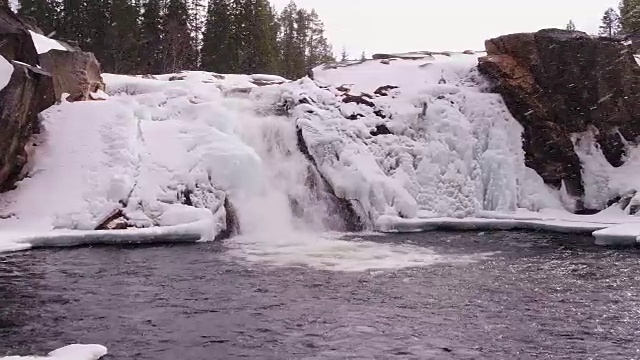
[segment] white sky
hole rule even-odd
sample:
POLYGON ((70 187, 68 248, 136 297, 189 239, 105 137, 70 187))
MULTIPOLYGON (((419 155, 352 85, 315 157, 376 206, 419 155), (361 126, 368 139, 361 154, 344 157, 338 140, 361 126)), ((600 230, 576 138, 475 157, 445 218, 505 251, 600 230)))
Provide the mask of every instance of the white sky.
MULTIPOLYGON (((564 28, 570 19, 576 24, 577 29, 591 33, 597 33, 603 12, 609 7, 617 8, 618 0, 402 0, 295 0, 298 6, 310 9, 315 8, 324 22, 329 40, 338 54, 344 46, 352 56, 358 56, 364 50, 369 56, 376 52, 396 52, 422 50, 456 51, 469 49, 478 50, 484 49, 484 40, 493 37, 509 33, 534 31, 544 28, 556 27, 564 28)), ((279 9, 285 6, 290 0, 270 0, 279 9)))

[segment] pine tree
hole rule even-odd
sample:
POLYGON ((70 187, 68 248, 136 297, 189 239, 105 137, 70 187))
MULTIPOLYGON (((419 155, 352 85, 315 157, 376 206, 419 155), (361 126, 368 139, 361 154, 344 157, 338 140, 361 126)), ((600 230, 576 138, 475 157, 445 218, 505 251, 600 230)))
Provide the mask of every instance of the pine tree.
POLYGON ((60 10, 60 14, 57 33, 58 37, 64 40, 72 40, 82 47, 86 45, 87 34, 88 22, 85 16, 85 8, 83 0, 66 0, 62 2, 62 6, 60 10))
POLYGON ((189 6, 190 16, 190 27, 194 43, 194 57, 193 61, 195 62, 194 68, 199 68, 200 60, 200 50, 202 43, 202 36, 204 29, 204 24, 206 15, 206 11, 204 3, 204 0, 190 0, 189 6))
POLYGON ((161 31, 163 43, 162 52, 163 63, 162 68, 164 73, 171 73, 195 68, 194 58, 196 53, 193 38, 189 26, 189 13, 187 5, 184 0, 168 0, 167 8, 162 21, 162 27, 161 31))
POLYGON ((622 0, 620 4, 620 20, 621 24, 622 32, 627 35, 640 35, 640 0, 622 0))
POLYGON ((293 59, 297 56, 296 51, 296 21, 295 17, 298 10, 297 6, 292 0, 282 11, 279 18, 280 28, 281 29, 279 39, 280 75, 289 78, 294 78, 296 73, 295 66, 293 59))
POLYGON ((45 34, 53 35, 58 25, 56 21, 60 16, 57 2, 54 0, 20 0, 18 13, 23 16, 27 16, 33 18, 45 34))
POLYGON ((160 30, 162 25, 161 18, 162 9, 160 0, 147 0, 143 5, 143 9, 140 24, 140 38, 139 51, 140 61, 137 67, 141 72, 148 73, 157 74, 162 71, 161 55, 162 41, 160 30))
POLYGON ((307 53, 306 66, 306 71, 320 64, 335 61, 332 48, 325 36, 324 31, 324 25, 315 10, 311 10, 308 14, 308 40, 306 52, 307 53))
POLYGON ((204 70, 226 73, 231 72, 232 68, 232 64, 230 43, 231 37, 231 5, 229 0, 210 0, 208 6, 204 32, 202 37, 201 58, 201 68, 204 70))
POLYGON ((106 42, 108 51, 106 52, 102 62, 107 71, 118 73, 135 73, 139 68, 139 28, 138 24, 139 10, 134 3, 129 0, 112 0, 109 14, 108 15, 111 21, 111 25, 106 32, 106 42))
POLYGON ((340 61, 343 62, 344 62, 349 60, 347 51, 345 47, 343 47, 341 53, 341 57, 340 61))
POLYGON ((620 30, 620 18, 617 12, 612 8, 608 8, 605 12, 601 20, 602 24, 600 27, 599 35, 604 36, 612 37, 618 34, 620 30))
POLYGON ((576 27, 573 21, 571 19, 568 24, 566 26, 566 30, 573 31, 577 30, 576 29, 576 27))

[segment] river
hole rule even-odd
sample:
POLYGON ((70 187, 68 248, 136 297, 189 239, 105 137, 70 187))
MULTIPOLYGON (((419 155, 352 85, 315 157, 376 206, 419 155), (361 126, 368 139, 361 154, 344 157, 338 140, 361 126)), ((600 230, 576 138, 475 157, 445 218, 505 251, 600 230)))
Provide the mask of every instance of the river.
POLYGON ((243 260, 229 254, 233 241, 187 245, 129 246, 101 246, 37 250, 0 254, 0 355, 42 354, 70 343, 99 343, 109 347, 108 359, 165 360, 244 359, 636 359, 640 357, 640 251, 636 248, 606 248, 594 246, 592 237, 528 232, 436 232, 366 237, 377 244, 410 244, 446 256, 489 254, 470 261, 443 261, 418 267, 379 270, 351 271, 326 270, 308 266, 276 266, 243 260))

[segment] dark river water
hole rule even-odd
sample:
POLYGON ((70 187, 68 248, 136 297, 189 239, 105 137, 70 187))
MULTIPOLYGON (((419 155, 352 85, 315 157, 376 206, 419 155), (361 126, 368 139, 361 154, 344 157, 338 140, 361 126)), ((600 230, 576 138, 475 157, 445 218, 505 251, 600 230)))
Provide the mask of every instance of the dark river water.
POLYGON ((91 247, 63 249, 44 249, 0 255, 0 356, 40 354, 71 343, 99 343, 110 350, 105 359, 169 360, 268 359, 640 359, 640 251, 634 247, 618 249, 595 247, 592 238, 527 232, 455 233, 438 232, 372 237, 375 242, 408 242, 433 249, 440 254, 468 254, 499 252, 484 260, 468 263, 442 263, 424 267, 379 271, 345 272, 321 270, 305 267, 278 267, 232 260, 227 256, 225 243, 135 247, 91 247))

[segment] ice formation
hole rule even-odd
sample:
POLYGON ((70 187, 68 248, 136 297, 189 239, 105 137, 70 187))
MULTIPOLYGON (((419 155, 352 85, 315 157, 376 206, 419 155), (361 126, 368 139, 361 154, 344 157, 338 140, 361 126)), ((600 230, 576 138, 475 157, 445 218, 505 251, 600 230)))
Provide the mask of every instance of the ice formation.
MULTIPOLYGON (((16 190, 4 194, 0 200, 0 250, 15 250, 35 246, 55 246, 100 243, 171 241, 207 241, 234 230, 238 224, 243 234, 236 242, 243 252, 257 257, 274 251, 272 245, 288 251, 281 256, 295 258, 294 250, 313 243, 309 230, 352 230, 361 224, 369 230, 408 231, 458 227, 542 228, 560 231, 593 231, 636 219, 613 211, 588 217, 578 217, 564 210, 568 202, 562 192, 548 188, 534 171, 525 167, 521 140, 522 128, 509 113, 499 96, 491 93, 475 69, 478 55, 450 54, 412 60, 367 61, 316 68, 313 77, 294 81, 268 75, 225 75, 203 72, 188 72, 151 77, 104 75, 108 93, 92 94, 97 101, 69 103, 64 101, 41 114, 44 130, 33 142, 35 152, 16 190), (115 231, 102 229, 113 218, 121 219, 115 231)), ((584 165, 588 201, 601 205, 611 193, 638 189, 628 175, 638 162, 633 152, 625 167, 610 169, 586 139, 577 147, 584 165)), ((317 241, 327 258, 336 243, 317 241)))
POLYGON ((0 358, 6 360, 98 360, 107 354, 107 348, 101 345, 89 344, 72 344, 50 352, 47 356, 9 356, 0 358))

